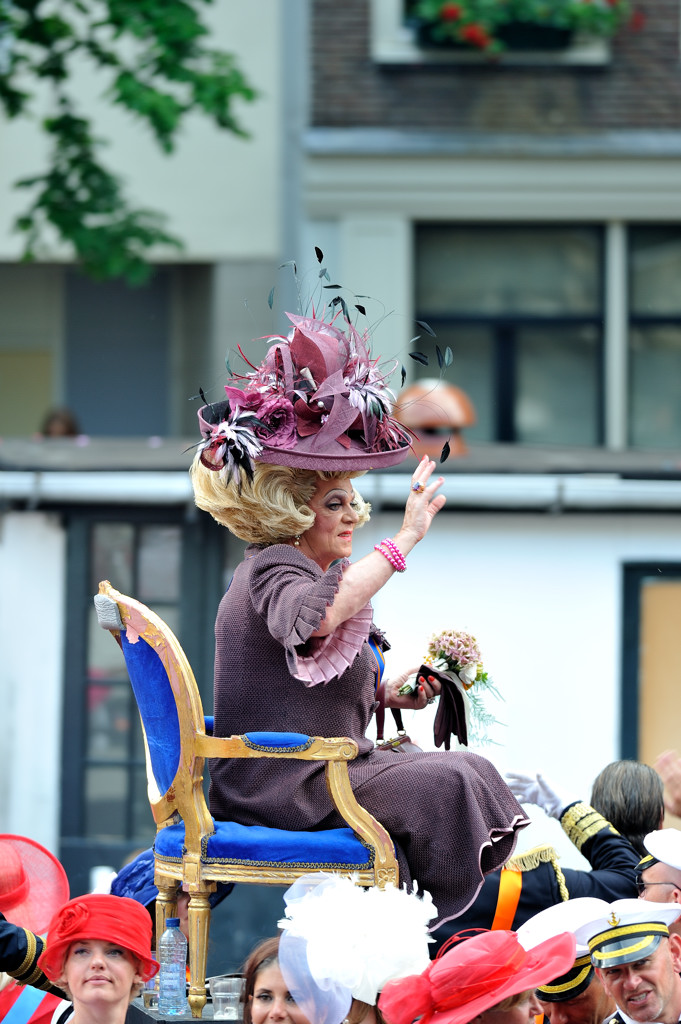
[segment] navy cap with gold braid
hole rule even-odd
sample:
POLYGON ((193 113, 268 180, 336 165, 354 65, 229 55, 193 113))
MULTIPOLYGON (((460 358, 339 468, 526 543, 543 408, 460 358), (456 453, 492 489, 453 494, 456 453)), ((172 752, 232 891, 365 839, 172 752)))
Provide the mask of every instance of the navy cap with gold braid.
POLYGON ((608 904, 603 901, 603 910, 600 915, 578 930, 576 936, 578 943, 588 942, 593 966, 605 969, 635 962, 645 958, 655 951, 665 937, 670 936, 668 927, 679 915, 679 906, 674 904, 660 904, 645 900, 624 899, 608 904))
MULTIPOLYGON (((591 897, 579 897, 546 908, 523 924, 518 930, 518 938, 526 948, 532 948, 548 937, 566 931, 576 934, 580 927, 598 917, 608 906, 607 902, 591 897)), ((594 970, 588 945, 584 941, 577 943, 574 964, 565 972, 537 988, 536 992, 539 999, 549 1002, 561 1002, 575 998, 587 989, 594 977, 594 970)))
POLYGON ((658 859, 648 852, 638 863, 635 870, 637 883, 641 881, 642 872, 650 868, 659 862, 658 859))
POLYGON ((541 1000, 549 1002, 559 1002, 575 998, 587 989, 594 976, 594 970, 591 960, 591 954, 587 952, 582 955, 578 956, 572 968, 567 972, 550 983, 539 987, 536 990, 538 996, 541 1000))

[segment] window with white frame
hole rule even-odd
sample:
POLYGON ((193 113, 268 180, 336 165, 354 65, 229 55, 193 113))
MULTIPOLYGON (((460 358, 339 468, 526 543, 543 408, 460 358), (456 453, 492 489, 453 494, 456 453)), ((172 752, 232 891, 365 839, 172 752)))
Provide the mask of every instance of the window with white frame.
MULTIPOLYGON (((602 444, 602 410, 600 382, 603 344, 603 235, 599 227, 555 226, 420 225, 416 232, 416 308, 418 318, 427 321, 437 335, 436 341, 423 334, 414 345, 433 357, 436 344, 450 347, 454 356, 450 380, 467 392, 476 407, 477 423, 466 432, 471 439, 541 444, 592 445, 602 444)), ((432 358, 428 368, 417 362, 417 373, 432 375, 432 358)))
POLYGON ((476 407, 477 421, 466 436, 482 441, 594 446, 604 444, 605 403, 613 402, 624 410, 624 440, 629 447, 678 449, 681 445, 681 225, 631 225, 624 230, 628 282, 613 302, 621 305, 623 327, 616 340, 626 366, 621 382, 606 379, 605 320, 614 298, 605 294, 605 226, 592 225, 427 224, 417 225, 415 233, 415 308, 418 319, 426 321, 438 336, 434 339, 423 332, 414 347, 429 357, 429 365, 414 363, 415 376, 430 376, 437 363, 435 346, 452 349, 453 363, 447 378, 467 392, 476 407))

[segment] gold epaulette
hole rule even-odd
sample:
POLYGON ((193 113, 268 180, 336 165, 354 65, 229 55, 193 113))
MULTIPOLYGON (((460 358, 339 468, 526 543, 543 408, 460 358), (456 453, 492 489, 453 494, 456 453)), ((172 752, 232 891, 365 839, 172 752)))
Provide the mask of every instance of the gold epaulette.
POLYGON ((23 929, 26 940, 26 954, 21 964, 16 968, 5 972, 22 984, 44 990, 53 987, 49 980, 38 966, 38 959, 42 952, 44 945, 43 941, 30 931, 23 929))
POLYGON ((505 868, 522 872, 536 869, 541 863, 548 863, 552 865, 555 873, 561 898, 564 902, 569 899, 569 894, 563 873, 558 863, 558 854, 554 847, 548 844, 543 844, 516 855, 507 862, 505 868))
POLYGON ((619 834, 612 824, 589 805, 581 801, 570 806, 564 813, 560 820, 561 824, 569 839, 580 852, 585 842, 601 831, 606 830, 615 835, 619 834))

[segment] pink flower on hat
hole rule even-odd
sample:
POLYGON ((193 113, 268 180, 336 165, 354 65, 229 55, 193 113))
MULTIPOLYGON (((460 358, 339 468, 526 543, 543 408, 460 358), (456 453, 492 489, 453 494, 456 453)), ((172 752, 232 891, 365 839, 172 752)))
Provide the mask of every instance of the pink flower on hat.
POLYGON ((296 441, 296 417, 293 406, 285 396, 277 394, 263 395, 263 401, 255 411, 257 418, 264 424, 255 428, 255 435, 270 447, 277 448, 292 448, 296 441))
POLYGON ((56 934, 53 938, 63 939, 75 933, 80 932, 83 926, 88 922, 90 914, 88 908, 82 903, 76 903, 65 908, 57 923, 56 934))

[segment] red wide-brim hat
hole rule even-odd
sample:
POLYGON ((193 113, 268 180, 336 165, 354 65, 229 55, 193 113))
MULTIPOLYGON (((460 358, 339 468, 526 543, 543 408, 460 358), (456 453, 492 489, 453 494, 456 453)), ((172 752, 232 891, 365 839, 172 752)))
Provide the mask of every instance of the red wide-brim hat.
POLYGON ((87 894, 71 900, 57 911, 49 926, 46 946, 38 961, 40 968, 53 983, 58 983, 63 975, 64 963, 69 948, 73 943, 84 940, 99 940, 118 945, 132 953, 141 964, 140 973, 145 981, 157 974, 160 965, 151 957, 152 923, 148 911, 133 899, 106 894, 87 894))
POLYGON ((8 834, 0 834, 0 911, 10 923, 20 926, 36 934, 43 934, 57 908, 69 899, 69 883, 64 868, 54 855, 41 845, 26 837, 8 834))
POLYGON ((389 1024, 410 1024, 416 1018, 420 1018, 419 1024, 464 1024, 511 996, 530 990, 564 973, 574 964, 576 943, 573 935, 564 933, 549 939, 528 952, 521 946, 515 933, 499 930, 482 933, 464 940, 437 959, 420 975, 388 983, 384 988, 379 1001, 379 1008, 389 1024))

